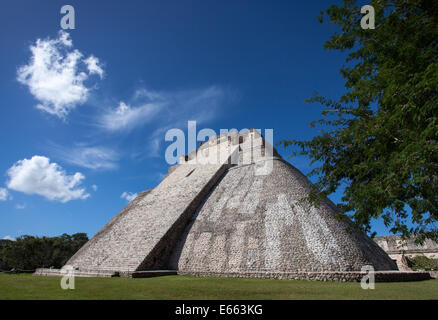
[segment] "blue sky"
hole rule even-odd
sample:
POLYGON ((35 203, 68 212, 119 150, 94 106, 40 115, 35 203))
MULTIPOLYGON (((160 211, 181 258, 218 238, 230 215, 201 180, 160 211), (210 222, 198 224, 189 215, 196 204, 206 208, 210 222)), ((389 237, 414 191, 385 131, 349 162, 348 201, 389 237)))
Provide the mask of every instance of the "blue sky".
MULTIPOLYGON (((64 233, 86 232, 90 237, 128 203, 133 194, 156 186, 168 169, 163 155, 168 144, 163 138, 168 128, 187 129, 187 120, 197 121, 198 129, 211 128, 217 132, 221 129, 273 128, 275 141, 287 138, 307 139, 318 133, 318 129, 309 127, 309 122, 320 117, 320 106, 303 103, 314 91, 335 98, 342 93, 344 83, 338 71, 345 57, 342 53, 323 50, 323 43, 335 31, 335 27, 317 22, 318 11, 325 9, 333 1, 122 1, 15 1, 3 4, 0 13, 0 33, 2 41, 0 52, 1 75, 0 143, 2 150, 0 161, 0 237, 15 238, 23 234, 55 236, 64 233), (75 29, 62 32, 60 26, 60 7, 69 3, 75 7, 75 29)), ((291 163, 306 173, 309 169, 306 159, 291 159, 291 163)), ((375 229, 381 236, 388 233, 381 222, 375 222, 375 229)), ((279 148, 279 152, 286 158, 290 152, 279 148)), ((340 197, 337 193, 331 199, 338 203, 340 197)))

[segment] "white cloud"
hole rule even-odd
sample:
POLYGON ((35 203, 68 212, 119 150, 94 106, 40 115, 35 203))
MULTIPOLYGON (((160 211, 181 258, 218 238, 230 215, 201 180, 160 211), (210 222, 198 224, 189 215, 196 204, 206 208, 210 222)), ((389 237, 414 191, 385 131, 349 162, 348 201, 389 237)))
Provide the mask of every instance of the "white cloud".
POLYGON ((17 204, 15 207, 16 209, 21 210, 26 208, 26 204, 17 204))
POLYGON ((92 55, 85 59, 84 61, 90 74, 98 74, 102 79, 104 71, 103 70, 99 64, 99 59, 96 57, 92 55))
POLYGON ((3 240, 9 240, 14 241, 16 240, 9 235, 5 235, 7 236, 3 237, 3 240))
POLYGON ((65 171, 56 163, 51 163, 49 158, 42 156, 34 156, 30 159, 18 160, 7 172, 9 179, 6 186, 10 189, 28 194, 35 194, 40 195, 50 200, 55 200, 63 203, 77 199, 85 199, 89 197, 84 188, 78 188, 85 176, 78 172, 73 175, 67 175, 65 171))
POLYGON ((19 68, 17 74, 17 80, 28 87, 31 93, 40 103, 37 108, 64 119, 68 114, 76 105, 84 103, 88 98, 90 89, 83 82, 88 79, 90 74, 97 74, 102 77, 103 71, 99 64, 99 59, 92 55, 86 59, 83 59, 83 54, 75 48, 73 51, 73 44, 68 33, 60 31, 57 39, 37 39, 36 43, 30 46, 32 56, 29 63, 19 68))
POLYGON ((122 199, 126 199, 129 203, 130 202, 136 198, 138 194, 137 193, 123 192, 121 196, 122 199))
POLYGON ((55 145, 52 149, 54 153, 55 157, 74 165, 94 170, 99 169, 113 169, 117 167, 117 162, 119 158, 118 153, 113 150, 109 148, 97 146, 98 147, 82 146, 78 146, 70 148, 63 147, 55 145))
POLYGON ((11 200, 12 198, 9 193, 7 189, 5 188, 0 188, 0 201, 4 201, 11 200))
POLYGON ((94 184, 90 187, 92 187, 93 191, 97 191, 98 189, 97 185, 94 184))
POLYGON ((99 125, 107 130, 112 131, 130 130, 138 126, 147 122, 151 121, 154 116, 160 108, 160 104, 151 103, 140 105, 141 106, 132 107, 123 102, 120 102, 118 107, 109 110, 103 115, 99 121, 99 125))

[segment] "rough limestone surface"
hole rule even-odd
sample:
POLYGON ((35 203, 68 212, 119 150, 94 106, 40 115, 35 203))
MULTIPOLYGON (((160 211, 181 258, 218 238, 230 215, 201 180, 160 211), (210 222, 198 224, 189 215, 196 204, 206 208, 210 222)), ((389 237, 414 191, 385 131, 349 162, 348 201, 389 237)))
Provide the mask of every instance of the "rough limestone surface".
POLYGON ((172 240, 178 233, 178 229, 183 227, 190 216, 208 192, 211 187, 223 173, 226 168, 222 165, 204 165, 199 167, 189 164, 179 166, 154 189, 141 194, 121 212, 106 225, 66 263, 82 270, 98 270, 131 271, 146 269, 159 269, 164 262, 160 259, 170 248, 172 240))
MULTIPOLYGON (((181 158, 179 164, 170 168, 164 180, 155 188, 142 193, 106 225, 67 262, 79 273, 131 276, 140 276, 153 274, 138 272, 146 270, 177 270, 179 274, 324 280, 354 281, 364 265, 371 265, 377 270, 397 270, 396 265, 378 245, 364 234, 355 229, 348 218, 336 219, 336 208, 332 202, 325 200, 317 207, 311 206, 305 199, 313 184, 297 169, 281 159, 276 150, 255 130, 240 134, 235 132, 214 137, 186 156, 181 158)), ((406 279, 416 278, 410 274, 406 279)))
POLYGON ((191 219, 172 255, 169 268, 182 271, 227 273, 231 272, 262 271, 358 271, 365 265, 371 265, 377 270, 396 270, 395 264, 377 244, 365 235, 354 229, 349 221, 340 221, 335 218, 335 206, 327 199, 317 208, 309 206, 304 197, 310 190, 311 184, 304 175, 291 165, 281 160, 273 160, 273 169, 270 175, 255 176, 255 165, 240 166, 229 169, 224 178, 216 185, 208 198, 191 219))

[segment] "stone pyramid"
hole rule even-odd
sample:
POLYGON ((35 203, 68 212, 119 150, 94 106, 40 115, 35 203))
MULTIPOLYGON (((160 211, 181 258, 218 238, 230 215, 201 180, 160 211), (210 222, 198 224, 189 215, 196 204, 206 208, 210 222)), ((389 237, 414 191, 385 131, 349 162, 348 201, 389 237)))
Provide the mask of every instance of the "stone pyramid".
POLYGON ((282 159, 271 145, 267 143, 256 129, 240 134, 234 132, 212 138, 190 154, 181 158, 179 164, 169 168, 169 172, 156 188, 142 192, 131 203, 112 219, 66 263, 81 272, 116 273, 120 275, 133 276, 147 270, 177 270, 180 274, 270 277, 283 274, 359 271, 365 265, 371 265, 377 270, 397 270, 396 265, 378 245, 364 234, 353 228, 351 221, 335 219, 336 207, 327 198, 317 207, 311 206, 304 200, 312 186, 311 182, 297 169, 282 159))

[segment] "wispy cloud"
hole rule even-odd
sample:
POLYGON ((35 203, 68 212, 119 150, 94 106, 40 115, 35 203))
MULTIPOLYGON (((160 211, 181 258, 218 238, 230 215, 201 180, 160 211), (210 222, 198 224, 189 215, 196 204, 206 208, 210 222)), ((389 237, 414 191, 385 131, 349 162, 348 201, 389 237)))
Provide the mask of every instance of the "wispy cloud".
POLYGON ((16 209, 21 210, 25 209, 26 208, 26 204, 25 203, 23 204, 16 204, 15 207, 16 209))
POLYGON ((161 145, 164 141, 165 132, 172 128, 179 128, 184 129, 187 125, 187 121, 195 121, 200 125, 217 118, 227 105, 236 100, 237 94, 233 91, 216 86, 212 86, 203 89, 189 90, 170 92, 155 92, 145 89, 139 89, 134 96, 137 99, 147 99, 150 101, 159 101, 161 104, 160 112, 157 114, 152 131, 148 138, 146 149, 142 154, 147 157, 159 157, 161 145))
POLYGON ((123 199, 128 200, 126 201, 130 202, 136 198, 138 194, 136 193, 127 192, 123 192, 120 197, 123 199))
POLYGON ((183 123, 185 126, 188 120, 195 120, 199 124, 200 124, 213 119, 218 116, 225 106, 227 104, 235 98, 235 93, 218 86, 211 86, 206 88, 173 92, 164 95, 168 102, 165 109, 167 125, 175 125, 183 123))
POLYGON ((133 99, 134 97, 135 101, 137 99, 141 99, 145 98, 151 101, 164 100, 165 100, 165 98, 161 93, 147 89, 148 88, 140 88, 135 91, 133 99))
POLYGON ((98 120, 98 125, 103 128, 109 131, 128 131, 146 123, 150 122, 157 113, 161 107, 161 103, 152 103, 144 104, 137 106, 130 106, 124 102, 120 102, 118 107, 107 110, 98 120))
POLYGON ((80 51, 73 48, 73 43, 68 33, 60 31, 57 39, 37 39, 34 45, 29 46, 32 55, 28 64, 20 67, 17 73, 17 80, 28 87, 31 93, 40 103, 37 108, 60 118, 66 118, 70 111, 75 108, 78 104, 82 104, 88 99, 90 88, 85 85, 84 81, 88 79, 91 74, 96 74, 103 77, 103 70, 99 64, 99 59, 92 55, 85 59, 80 51))
POLYGON ((0 188, 0 201, 4 201, 11 200, 12 198, 12 196, 11 196, 6 188, 0 188))
POLYGON ((200 123, 213 119, 227 101, 232 99, 233 94, 229 91, 217 86, 212 86, 203 89, 176 91, 153 91, 145 88, 137 89, 130 103, 121 101, 118 106, 107 109, 97 120, 97 125, 109 131, 128 131, 146 124, 151 124, 152 127, 169 127, 184 123, 188 120, 195 120, 200 123))
POLYGON ((164 142, 164 135, 167 130, 171 128, 171 126, 167 125, 169 126, 165 127, 158 128, 151 133, 148 139, 146 148, 146 152, 144 153, 145 157, 150 158, 156 158, 160 157, 160 147, 163 140, 164 142))
POLYGON ((119 154, 114 150, 106 147, 100 146, 92 146, 82 145, 71 147, 63 147, 58 145, 52 144, 51 151, 57 159, 60 159, 65 162, 81 167, 95 170, 102 169, 112 169, 117 168, 117 162, 119 158, 119 154))
POLYGON ((7 172, 9 179, 6 186, 10 189, 28 194, 35 194, 40 195, 50 200, 55 200, 63 203, 77 199, 85 199, 90 196, 84 189, 79 187, 82 182, 85 178, 82 174, 78 172, 72 175, 68 175, 58 164, 51 162, 49 158, 35 155, 30 159, 25 159, 17 161, 7 172))
POLYGON ((16 241, 15 240, 15 239, 9 235, 7 235, 1 239, 6 240, 16 241))

